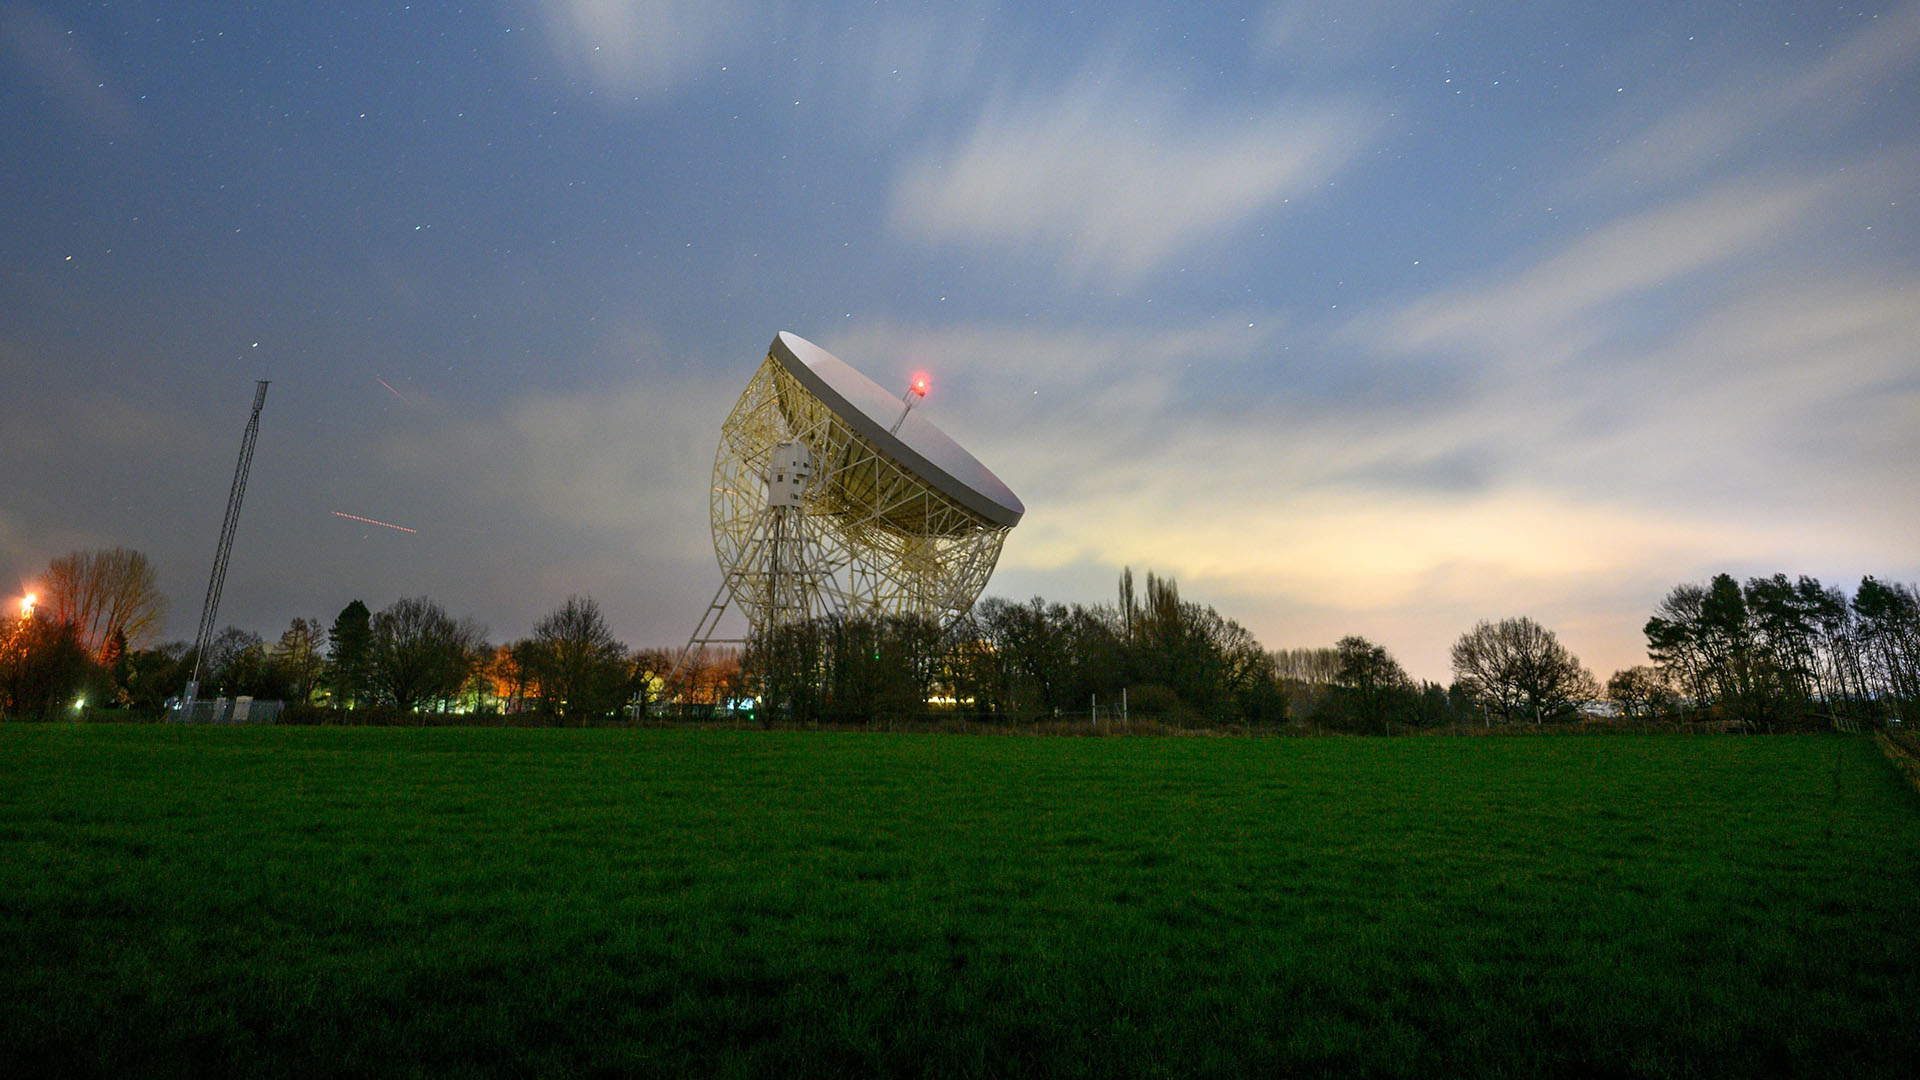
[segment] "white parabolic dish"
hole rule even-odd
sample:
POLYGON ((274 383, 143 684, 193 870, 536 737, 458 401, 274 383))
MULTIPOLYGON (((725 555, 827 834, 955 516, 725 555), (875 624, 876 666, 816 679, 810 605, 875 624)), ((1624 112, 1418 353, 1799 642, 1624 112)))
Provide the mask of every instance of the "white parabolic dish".
POLYGON ((946 627, 970 609, 993 571, 1006 537, 1024 515, 1024 505, 992 472, 924 417, 906 410, 903 400, 804 338, 781 331, 722 425, 714 463, 710 508, 715 550, 724 582, 688 646, 709 642, 729 596, 744 612, 755 632, 823 617, 916 616, 946 627))
POLYGON ((943 494, 995 524, 1012 528, 1025 515, 1023 503, 993 472, 917 411, 908 413, 896 432, 889 432, 903 405, 900 395, 887 390, 825 350, 790 332, 778 332, 769 354, 800 383, 876 449, 892 457, 943 494))

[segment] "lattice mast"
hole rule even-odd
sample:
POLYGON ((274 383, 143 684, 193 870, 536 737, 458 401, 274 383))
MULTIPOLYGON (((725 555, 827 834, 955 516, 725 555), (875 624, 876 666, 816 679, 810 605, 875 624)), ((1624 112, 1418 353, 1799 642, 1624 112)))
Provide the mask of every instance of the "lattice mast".
POLYGON ((197 697, 201 669, 212 640, 217 612, 259 428, 260 418, 269 384, 268 380, 258 380, 249 421, 245 429, 203 606, 194 647, 195 656, 194 667, 184 693, 185 706, 190 707, 197 697))

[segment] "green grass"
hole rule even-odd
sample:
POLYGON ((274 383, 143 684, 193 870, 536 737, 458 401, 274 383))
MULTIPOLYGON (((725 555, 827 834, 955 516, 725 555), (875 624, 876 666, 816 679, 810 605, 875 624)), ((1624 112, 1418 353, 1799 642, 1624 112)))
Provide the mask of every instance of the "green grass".
POLYGON ((220 728, 0 725, 0 1074, 97 1074, 1186 1076, 1291 1072, 1388 1075, 1901 1075, 1920 1059, 1920 802, 1868 740, 1838 738, 1070 739, 628 731, 220 728))

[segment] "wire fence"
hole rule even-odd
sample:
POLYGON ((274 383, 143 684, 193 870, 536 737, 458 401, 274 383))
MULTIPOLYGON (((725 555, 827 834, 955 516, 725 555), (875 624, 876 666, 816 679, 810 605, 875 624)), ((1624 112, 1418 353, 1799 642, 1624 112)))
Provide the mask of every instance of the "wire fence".
POLYGON ((184 723, 246 724, 273 724, 279 721, 286 704, 279 700, 261 700, 243 696, 234 698, 223 697, 180 704, 170 710, 167 717, 170 721, 184 723))

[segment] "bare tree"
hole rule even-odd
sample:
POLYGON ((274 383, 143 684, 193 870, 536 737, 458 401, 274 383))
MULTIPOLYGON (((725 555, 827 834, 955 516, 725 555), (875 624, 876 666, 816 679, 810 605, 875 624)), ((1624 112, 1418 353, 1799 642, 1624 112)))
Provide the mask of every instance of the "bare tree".
POLYGON ((629 658, 632 676, 627 688, 629 699, 636 710, 636 720, 648 715, 650 706, 667 700, 667 679, 674 667, 675 652, 667 648, 637 648, 629 658))
POLYGON ((1646 665, 1637 665, 1616 672, 1606 683, 1606 696, 1619 707, 1623 717, 1638 719, 1657 719, 1672 712, 1676 704, 1676 698, 1670 681, 1664 669, 1646 665))
POLYGON ((673 685, 666 690, 682 707, 681 716, 688 715, 688 710, 712 713, 732 701, 731 691, 743 684, 742 649, 722 646, 702 646, 683 658, 673 685))
POLYGON ((73 625, 85 650, 99 662, 112 663, 116 648, 143 645, 154 637, 165 613, 165 598, 158 589, 155 571, 143 553, 117 546, 107 550, 78 549, 51 561, 47 574, 45 608, 54 621, 73 625))
POLYGON ((1390 732, 1390 721, 1397 712, 1403 712, 1413 689, 1412 680, 1385 647, 1358 636, 1348 636, 1339 640, 1334 648, 1340 661, 1334 682, 1338 691, 1337 704, 1365 731, 1390 732))
POLYGON ((222 630, 210 641, 201 665, 205 684, 222 696, 274 696, 265 640, 257 633, 229 625, 222 630))
POLYGON ((371 618, 373 683, 377 694, 401 712, 411 712, 423 706, 442 705, 457 696, 486 647, 485 630, 468 620, 456 622, 439 606, 425 597, 401 599, 371 618))
POLYGON ((614 638, 596 602, 591 597, 573 596, 535 625, 528 668, 540 687, 548 708, 566 721, 582 721, 591 717, 603 717, 617 707, 626 679, 626 646, 614 638))
POLYGON ((1596 680, 1551 632, 1529 618, 1519 616, 1495 623, 1483 621, 1457 641, 1451 650, 1454 675, 1474 702, 1506 719, 1542 721, 1571 714, 1579 702, 1599 696, 1596 680))
POLYGON ((295 618, 270 652, 270 662, 275 669, 290 701, 304 705, 311 699, 326 665, 325 649, 328 639, 327 632, 318 619, 295 618))
POLYGON ((1271 654, 1278 677, 1310 685, 1330 685, 1334 683, 1340 667, 1340 655, 1337 649, 1327 647, 1315 648, 1297 648, 1278 650, 1271 654))

